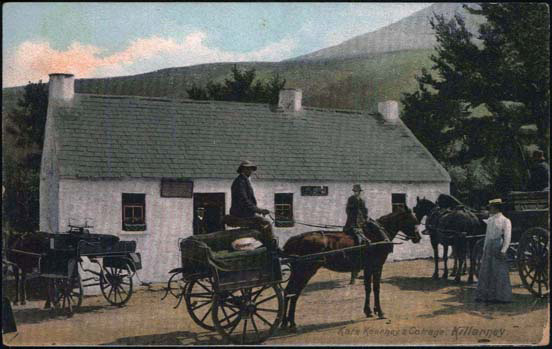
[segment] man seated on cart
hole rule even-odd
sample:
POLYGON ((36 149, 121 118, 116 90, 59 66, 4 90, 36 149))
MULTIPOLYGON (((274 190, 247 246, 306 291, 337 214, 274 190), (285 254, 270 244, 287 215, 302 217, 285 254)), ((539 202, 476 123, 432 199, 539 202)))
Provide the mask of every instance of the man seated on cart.
POLYGON ((544 156, 544 152, 540 150, 533 151, 532 159, 534 163, 530 170, 530 175, 529 182, 527 188, 528 191, 544 191, 549 190, 549 181, 550 173, 549 166, 546 162, 544 156))
POLYGON ((258 214, 265 215, 269 214, 269 210, 265 209, 259 208, 249 178, 253 172, 257 170, 257 166, 250 161, 245 160, 241 162, 237 170, 239 174, 232 183, 231 192, 232 193, 231 202, 230 215, 225 217, 225 224, 230 226, 250 228, 257 230, 261 233, 261 242, 270 250, 275 250, 281 253, 281 251, 278 247, 278 243, 272 231, 272 224, 267 220, 258 214))

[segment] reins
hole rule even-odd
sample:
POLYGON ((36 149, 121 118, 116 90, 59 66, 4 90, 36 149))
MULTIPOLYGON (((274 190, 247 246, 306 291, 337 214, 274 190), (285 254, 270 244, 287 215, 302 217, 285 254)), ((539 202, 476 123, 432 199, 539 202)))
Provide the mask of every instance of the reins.
MULTIPOLYGON (((339 225, 335 225, 323 224, 325 225, 320 224, 308 223, 295 220, 292 220, 293 223, 305 226, 313 227, 318 228, 343 228, 343 226, 339 225)), ((275 220, 272 215, 273 211, 268 214, 268 217, 273 221, 271 222, 275 223, 275 220)))

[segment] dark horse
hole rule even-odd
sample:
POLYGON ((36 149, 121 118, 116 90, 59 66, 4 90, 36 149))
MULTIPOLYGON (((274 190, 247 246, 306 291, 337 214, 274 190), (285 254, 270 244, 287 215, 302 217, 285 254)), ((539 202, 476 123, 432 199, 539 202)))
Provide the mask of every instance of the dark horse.
MULTIPOLYGON (((473 249, 476 239, 469 238, 471 236, 485 234, 485 223, 481 220, 486 217, 486 212, 477 212, 466 207, 450 196, 442 194, 438 199, 436 204, 424 198, 422 199, 417 198, 417 204, 413 210, 420 221, 426 215, 426 226, 427 230, 430 234, 431 242, 434 252, 434 259, 435 267, 433 278, 438 278, 438 244, 442 244, 444 248, 443 260, 444 264, 443 278, 448 278, 448 246, 452 246, 455 257, 453 272, 456 282, 460 282, 461 278, 461 270, 465 268, 468 253, 473 249)), ((474 256, 470 255, 470 267, 468 279, 468 283, 473 283, 474 268, 475 266, 474 256)))
MULTIPOLYGON (((48 241, 44 233, 37 232, 33 233, 26 233, 8 236, 7 245, 6 257, 8 261, 12 263, 14 276, 15 276, 16 292, 14 304, 26 304, 26 283, 27 275, 38 269, 39 263, 39 256, 48 249, 47 243, 48 241)), ((47 302, 47 308, 50 302, 47 302)))
MULTIPOLYGON (((381 308, 379 296, 382 269, 388 255, 392 250, 392 244, 375 244, 361 252, 329 255, 322 259, 311 261, 299 261, 291 264, 291 275, 285 291, 284 316, 281 327, 285 328, 289 326, 291 330, 296 330, 295 317, 296 303, 302 291, 309 281, 321 267, 338 272, 350 272, 358 268, 359 264, 363 266, 364 273, 365 299, 364 312, 367 317, 372 317, 370 306, 370 295, 373 284, 374 292, 374 312, 382 319, 384 314, 381 308)), ((284 252, 291 256, 300 256, 346 248, 355 246, 355 242, 351 236, 341 231, 314 231, 304 233, 290 238, 284 246, 284 252)), ((409 209, 405 211, 398 211, 384 216, 378 219, 376 224, 369 221, 364 225, 364 235, 373 243, 384 240, 385 235, 392 241, 400 230, 410 239, 416 243, 422 240, 416 229, 419 222, 409 209), (380 226, 384 228, 383 234, 380 226)))

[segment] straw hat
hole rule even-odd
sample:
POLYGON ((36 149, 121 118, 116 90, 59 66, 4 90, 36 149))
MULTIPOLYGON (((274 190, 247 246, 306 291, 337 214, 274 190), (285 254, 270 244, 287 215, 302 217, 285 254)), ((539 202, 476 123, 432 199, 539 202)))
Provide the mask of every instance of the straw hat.
POLYGON ((257 166, 252 162, 247 160, 245 160, 241 162, 239 168, 238 166, 237 172, 240 173, 240 172, 243 167, 247 167, 252 168, 253 171, 255 171, 257 170, 257 166))
POLYGON ((503 203, 502 199, 498 198, 497 199, 493 199, 488 202, 489 206, 501 206, 503 203))

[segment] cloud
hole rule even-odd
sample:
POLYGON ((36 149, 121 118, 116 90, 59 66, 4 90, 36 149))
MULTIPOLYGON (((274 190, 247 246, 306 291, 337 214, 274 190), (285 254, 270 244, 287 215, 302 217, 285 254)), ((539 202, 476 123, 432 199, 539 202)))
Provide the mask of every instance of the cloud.
POLYGON ((55 72, 66 72, 73 73, 78 78, 101 77, 140 73, 153 70, 177 66, 184 66, 205 63, 236 61, 277 61, 288 57, 297 46, 296 41, 289 37, 256 50, 244 53, 227 51, 214 47, 209 47, 205 42, 207 37, 205 33, 197 31, 184 36, 180 40, 155 36, 147 38, 141 38, 133 41, 123 50, 105 55, 106 50, 100 47, 74 42, 65 50, 56 50, 46 41, 27 41, 22 43, 13 51, 8 53, 3 63, 3 87, 27 84, 28 81, 48 80, 48 74, 55 72))

